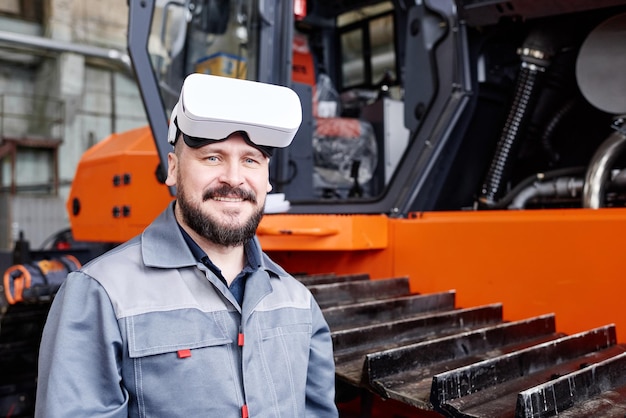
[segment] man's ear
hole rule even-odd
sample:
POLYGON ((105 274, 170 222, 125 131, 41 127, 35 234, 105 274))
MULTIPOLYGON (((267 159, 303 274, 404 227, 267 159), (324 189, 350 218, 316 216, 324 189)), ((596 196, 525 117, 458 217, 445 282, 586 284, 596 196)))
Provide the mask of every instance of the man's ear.
POLYGON ((175 186, 177 182, 177 166, 178 158, 176 154, 171 151, 168 155, 168 170, 167 177, 164 183, 168 186, 175 186))
POLYGON ((270 193, 272 191, 273 187, 270 180, 269 171, 270 158, 268 157, 267 156, 268 172, 268 179, 267 193, 270 193))

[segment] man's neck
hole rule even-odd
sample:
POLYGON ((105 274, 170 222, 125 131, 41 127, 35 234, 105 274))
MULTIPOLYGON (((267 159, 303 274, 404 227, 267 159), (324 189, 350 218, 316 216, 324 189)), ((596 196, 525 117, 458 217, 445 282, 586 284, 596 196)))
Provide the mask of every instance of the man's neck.
POLYGON ((245 254, 243 244, 235 247, 227 247, 217 246, 211 242, 212 245, 203 245, 199 243, 200 246, 205 252, 214 265, 218 267, 222 273, 223 276, 229 287, 232 282, 243 269, 245 265, 245 254))

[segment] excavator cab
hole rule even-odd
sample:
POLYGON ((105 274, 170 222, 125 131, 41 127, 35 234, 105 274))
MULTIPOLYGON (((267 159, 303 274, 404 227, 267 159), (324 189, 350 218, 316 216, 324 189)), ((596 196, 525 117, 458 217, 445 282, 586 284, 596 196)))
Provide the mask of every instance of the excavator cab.
POLYGON ((398 75, 400 66, 396 53, 395 10, 392 2, 338 4, 326 2, 189 1, 177 2, 131 4, 131 21, 142 22, 130 28, 129 45, 138 78, 152 87, 154 119, 166 120, 185 76, 194 72, 254 80, 289 86, 297 92, 303 105, 303 123, 293 146, 276 154, 272 162, 272 182, 276 191, 285 194, 288 201, 330 202, 375 199, 380 196, 407 144, 409 132, 401 120, 387 122, 387 132, 382 131, 385 114, 397 119, 403 111, 398 75))

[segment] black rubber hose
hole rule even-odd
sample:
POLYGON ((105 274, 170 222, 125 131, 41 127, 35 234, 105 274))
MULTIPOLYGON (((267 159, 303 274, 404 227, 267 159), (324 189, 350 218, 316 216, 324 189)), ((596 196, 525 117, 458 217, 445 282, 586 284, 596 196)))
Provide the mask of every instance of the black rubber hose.
POLYGON ((570 99, 558 110, 548 122, 541 137, 541 144, 544 150, 548 155, 551 163, 555 164, 559 162, 560 158, 559 153, 555 151, 552 144, 552 140, 554 133, 563 121, 571 112, 575 107, 577 103, 575 99, 570 99))
POLYGON ((585 166, 576 166, 574 167, 568 167, 534 174, 524 179, 502 198, 492 206, 492 209, 506 209, 509 205, 521 191, 530 186, 536 182, 544 182, 561 177, 570 176, 580 176, 582 177, 587 169, 585 166))

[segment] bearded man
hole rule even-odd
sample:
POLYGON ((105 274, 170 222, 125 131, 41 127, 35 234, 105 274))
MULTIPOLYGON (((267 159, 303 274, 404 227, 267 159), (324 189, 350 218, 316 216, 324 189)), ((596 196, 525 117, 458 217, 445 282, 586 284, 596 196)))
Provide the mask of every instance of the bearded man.
POLYGON ((56 295, 42 336, 35 417, 168 417, 244 417, 337 417, 334 401, 334 366, 330 332, 319 308, 309 291, 263 253, 255 233, 263 214, 266 195, 272 188, 269 182, 269 161, 273 148, 289 145, 301 121, 300 101, 290 89, 253 82, 196 74, 186 78, 178 102, 172 112, 168 138, 174 149, 168 156, 167 186, 176 187, 176 198, 143 233, 70 274, 56 295))

